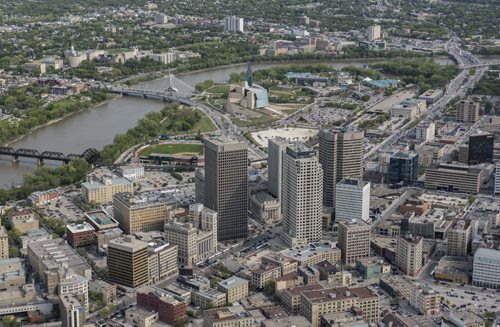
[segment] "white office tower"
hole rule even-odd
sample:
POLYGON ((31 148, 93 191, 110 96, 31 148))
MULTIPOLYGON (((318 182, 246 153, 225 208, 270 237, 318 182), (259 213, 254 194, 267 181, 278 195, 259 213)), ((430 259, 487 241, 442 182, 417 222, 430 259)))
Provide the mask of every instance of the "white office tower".
POLYGON ((381 26, 379 25, 373 25, 368 27, 368 39, 369 41, 373 41, 377 40, 381 38, 381 26))
POLYGON ((500 163, 497 163, 496 166, 495 178, 494 191, 495 194, 500 195, 500 163))
POLYGON ((243 33, 244 31, 244 22, 243 18, 235 17, 236 16, 231 16, 229 17, 225 17, 224 20, 224 32, 239 32, 243 33))
POLYGON ((286 151, 286 148, 289 143, 283 140, 277 139, 268 139, 268 189, 270 194, 281 200, 282 177, 283 157, 286 151))
POLYGON ((336 186, 336 200, 335 219, 336 221, 343 220, 360 219, 366 222, 370 221, 369 211, 370 209, 370 183, 359 179, 342 179, 336 186))
POLYGON ((323 172, 320 164, 312 149, 302 144, 294 144, 287 147, 286 152, 283 158, 283 178, 282 201, 283 231, 282 236, 287 245, 291 246, 306 245, 311 242, 320 241, 322 234, 322 202, 323 172))

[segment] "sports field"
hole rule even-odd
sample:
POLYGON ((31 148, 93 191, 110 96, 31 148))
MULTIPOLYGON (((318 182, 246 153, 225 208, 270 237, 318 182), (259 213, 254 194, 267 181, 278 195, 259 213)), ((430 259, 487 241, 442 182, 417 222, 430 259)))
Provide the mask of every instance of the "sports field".
POLYGON ((198 155, 203 154, 203 145, 199 144, 161 144, 157 145, 150 146, 140 151, 139 156, 147 156, 152 153, 171 154, 189 154, 198 155))

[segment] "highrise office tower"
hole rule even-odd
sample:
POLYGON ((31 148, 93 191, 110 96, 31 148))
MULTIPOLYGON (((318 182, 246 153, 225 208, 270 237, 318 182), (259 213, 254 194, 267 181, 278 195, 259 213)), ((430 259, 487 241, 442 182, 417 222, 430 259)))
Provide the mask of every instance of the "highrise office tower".
POLYGON ((360 179, 345 179, 336 184, 336 203, 335 216, 336 220, 343 220, 360 219, 368 223, 370 219, 369 213, 370 207, 370 182, 366 182, 360 179))
POLYGON ((403 183, 403 185, 410 185, 414 181, 418 180, 418 154, 413 153, 409 152, 405 152, 399 151, 391 156, 388 169, 388 177, 389 183, 395 184, 399 183, 403 183))
POLYGON ((108 243, 108 259, 109 281, 118 284, 134 288, 147 283, 149 279, 148 272, 148 251, 147 253, 148 243, 139 240, 130 235, 123 238, 114 239, 108 243))
POLYGON ((379 25, 373 25, 368 27, 368 39, 369 41, 373 41, 377 40, 381 38, 381 26, 379 25))
POLYGON ((283 188, 282 193, 283 239, 289 246, 304 245, 321 239, 322 231, 322 201, 321 201, 323 173, 317 158, 314 153, 313 149, 301 144, 289 145, 283 158, 283 188))
POLYGON ((415 236, 411 235, 403 235, 399 236, 397 240, 396 253, 396 266, 406 274, 413 276, 417 275, 422 267, 422 257, 423 241, 423 237, 419 236, 415 236))
POLYGON ((494 143, 494 135, 489 133, 483 133, 479 134, 471 135, 469 139, 468 154, 468 165, 474 165, 482 163, 490 163, 493 161, 494 143))
POLYGON ((364 132, 351 128, 339 128, 335 129, 326 129, 320 131, 320 141, 319 160, 323 168, 323 205, 329 207, 335 207, 335 187, 337 183, 343 179, 350 178, 361 178, 363 171, 363 150, 364 132))
POLYGON ((354 265, 357 259, 368 257, 370 254, 370 246, 371 226, 360 220, 354 220, 347 221, 339 221, 338 246, 341 250, 342 263, 349 265, 354 265))
POLYGON ((205 206, 217 212, 218 216, 218 240, 221 241, 247 237, 248 193, 248 148, 245 142, 231 140, 224 138, 210 138, 205 141, 205 206))
POLYGON ((231 16, 229 17, 225 17, 224 20, 224 32, 244 32, 244 22, 243 18, 235 17, 236 16, 231 16))
POLYGON ((270 138, 268 141, 268 188, 270 193, 277 198, 281 200, 282 177, 283 157, 286 151, 287 143, 288 142, 277 139, 271 140, 270 138))

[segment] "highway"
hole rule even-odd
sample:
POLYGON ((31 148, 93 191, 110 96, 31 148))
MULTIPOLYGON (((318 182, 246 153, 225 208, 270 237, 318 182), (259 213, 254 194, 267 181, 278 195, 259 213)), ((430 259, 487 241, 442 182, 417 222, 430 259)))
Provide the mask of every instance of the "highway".
MULTIPOLYGON (((465 96, 468 89, 473 88, 487 69, 487 67, 478 67, 473 75, 470 75, 470 69, 463 69, 447 86, 444 95, 428 108, 427 114, 422 122, 429 122, 442 114, 443 109, 455 98, 465 96)), ((458 45, 459 40, 455 35, 445 44, 445 48, 450 55, 454 57, 460 67, 468 65, 482 65, 481 61, 471 53, 461 50, 458 45)), ((412 123, 410 121, 399 130, 393 132, 393 134, 367 152, 364 157, 365 159, 369 158, 377 152, 383 150, 392 148, 394 144, 406 136, 412 123)))

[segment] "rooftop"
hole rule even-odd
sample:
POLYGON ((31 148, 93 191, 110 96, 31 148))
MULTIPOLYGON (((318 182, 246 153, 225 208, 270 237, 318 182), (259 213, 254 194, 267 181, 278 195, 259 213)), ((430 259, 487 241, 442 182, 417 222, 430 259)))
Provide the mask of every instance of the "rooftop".
POLYGON ((82 222, 84 223, 76 224, 70 224, 66 225, 66 229, 72 233, 74 234, 77 233, 88 232, 92 232, 96 230, 88 223, 86 222, 82 222))
POLYGON ((245 279, 235 276, 229 278, 219 282, 218 285, 225 289, 230 289, 244 285, 247 285, 248 283, 249 282, 245 279))
POLYGON ((145 242, 137 239, 130 235, 128 235, 122 238, 117 238, 112 240, 108 243, 108 247, 128 252, 133 253, 140 250, 145 249, 148 247, 148 243, 145 242))
POLYGON ((369 289, 365 287, 355 288, 340 287, 336 288, 308 291, 302 293, 305 298, 314 303, 317 302, 323 302, 343 300, 345 299, 354 298, 364 299, 373 297, 378 298, 378 297, 374 292, 369 289))
POLYGON ((93 211, 90 211, 85 213, 86 218, 92 222, 94 224, 99 227, 103 227, 107 225, 118 225, 118 222, 109 214, 106 211, 102 210, 97 210, 93 211))
POLYGON ((323 241, 324 242, 312 243, 309 246, 295 247, 278 252, 279 254, 289 258, 296 261, 300 262, 325 252, 334 251, 340 251, 333 242, 323 241))
POLYGON ((478 248, 474 254, 474 260, 478 259, 476 258, 485 259, 491 259, 496 261, 500 261, 500 250, 491 249, 485 248, 478 248))

